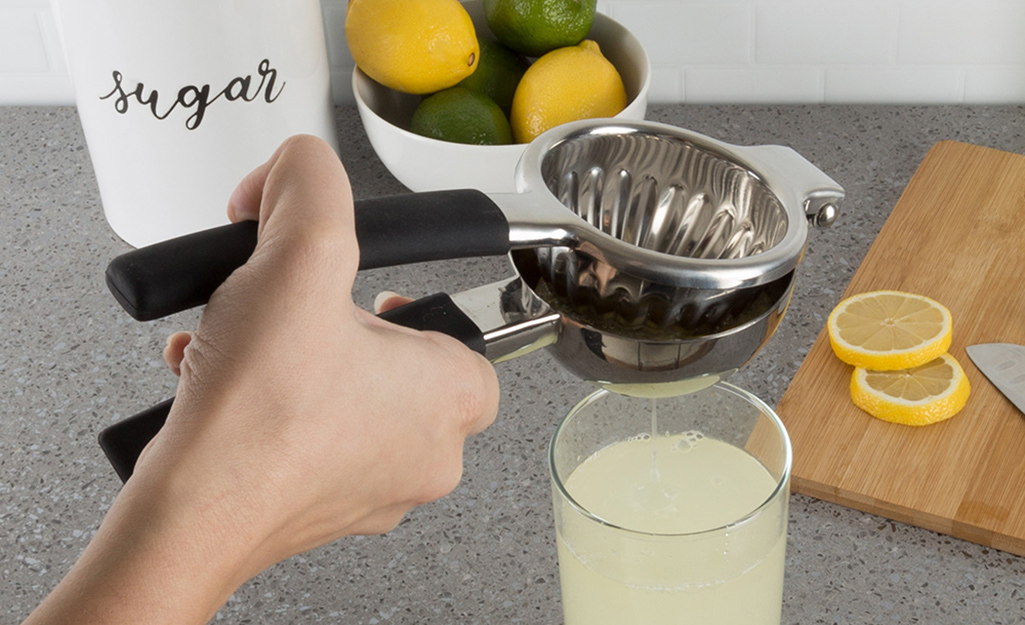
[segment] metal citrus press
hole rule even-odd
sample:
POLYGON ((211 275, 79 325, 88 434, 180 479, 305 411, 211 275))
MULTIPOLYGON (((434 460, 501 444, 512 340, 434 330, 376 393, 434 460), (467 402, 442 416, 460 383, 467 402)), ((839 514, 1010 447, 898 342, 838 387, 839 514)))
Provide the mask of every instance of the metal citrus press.
MULTIPOLYGON (((390 196, 355 202, 355 219, 363 269, 440 259, 509 254, 515 276, 461 293, 433 295, 381 315, 388 320, 414 328, 446 332, 496 362, 546 347, 560 364, 580 378, 621 393, 648 396, 676 395, 708 386, 738 370, 766 344, 785 314, 811 225, 825 227, 833 223, 845 192, 839 185, 790 148, 779 146, 738 147, 670 125, 602 119, 563 124, 528 145, 516 171, 517 194, 490 194, 470 189, 390 196)), ((230 273, 245 262, 256 244, 256 223, 245 222, 196 233, 130 252, 110 262, 106 282, 117 299, 135 319, 150 320, 203 304, 230 273)), ((143 446, 160 429, 172 399, 102 431, 100 442, 122 479, 127 479, 143 446)))

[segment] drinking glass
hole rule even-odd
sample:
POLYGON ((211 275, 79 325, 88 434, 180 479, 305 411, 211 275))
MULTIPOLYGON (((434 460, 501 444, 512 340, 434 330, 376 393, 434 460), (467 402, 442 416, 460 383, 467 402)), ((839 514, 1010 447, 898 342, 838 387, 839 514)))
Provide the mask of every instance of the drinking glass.
POLYGON ((752 394, 723 382, 700 391, 658 400, 619 395, 602 390, 591 395, 571 410, 556 430, 550 446, 550 464, 565 625, 691 624, 779 625, 781 614, 789 489, 792 454, 786 429, 772 409, 752 394))

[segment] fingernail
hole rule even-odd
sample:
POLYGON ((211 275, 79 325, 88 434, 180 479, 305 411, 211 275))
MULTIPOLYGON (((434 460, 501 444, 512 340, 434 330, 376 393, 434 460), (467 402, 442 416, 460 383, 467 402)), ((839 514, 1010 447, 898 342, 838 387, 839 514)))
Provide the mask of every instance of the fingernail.
POLYGON ((379 312, 386 301, 394 297, 399 297, 399 294, 392 291, 381 291, 375 298, 373 305, 375 312, 379 312))

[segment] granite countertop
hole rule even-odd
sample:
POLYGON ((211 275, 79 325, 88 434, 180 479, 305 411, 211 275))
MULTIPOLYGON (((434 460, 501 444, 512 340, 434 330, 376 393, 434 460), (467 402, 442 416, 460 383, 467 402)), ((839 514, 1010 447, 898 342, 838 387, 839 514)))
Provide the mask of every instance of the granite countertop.
MULTIPOLYGON (((75 108, 50 108, 0 108, 0 622, 18 623, 59 580, 87 543, 121 485, 95 442, 98 430, 173 394, 175 381, 160 356, 166 334, 195 325, 196 310, 147 324, 132 321, 106 292, 102 274, 108 260, 129 249, 107 226, 75 108)), ((464 481, 451 496, 415 510, 389 535, 344 539, 275 566, 242 587, 216 617, 235 623, 560 623, 561 611, 546 456, 547 442, 559 418, 592 389, 564 372, 543 352, 498 365, 503 400, 496 425, 467 444, 464 481)), ((832 230, 813 233, 787 317, 773 339, 747 368, 730 380, 774 405, 780 398, 845 287, 926 152, 938 140, 953 139, 1025 154, 1025 107, 747 106, 652 106, 649 117, 739 144, 776 143, 790 145, 844 186, 848 196, 841 219, 832 230)), ((791 499, 783 623, 1019 623, 1025 616, 1025 559, 1016 556, 796 494, 791 499)), ((512 275, 504 258, 476 262, 450 261, 362 272, 353 295, 366 308, 384 288, 414 295, 476 286, 512 275)), ((343 159, 358 198, 404 191, 372 152, 353 106, 337 109, 343 159)))

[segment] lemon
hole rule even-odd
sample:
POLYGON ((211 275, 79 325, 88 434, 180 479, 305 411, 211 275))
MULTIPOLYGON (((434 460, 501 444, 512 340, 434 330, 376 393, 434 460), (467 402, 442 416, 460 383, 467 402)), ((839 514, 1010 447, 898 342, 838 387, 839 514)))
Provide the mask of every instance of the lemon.
POLYGON ((894 371, 873 371, 858 367, 854 370, 850 386, 852 401, 859 407, 875 417, 886 421, 908 425, 919 426, 935 423, 952 417, 964 407, 970 394, 970 384, 960 364, 950 354, 945 354, 917 367, 894 371))
POLYGON ((521 80, 514 96, 510 117, 514 138, 519 143, 527 143, 548 129, 561 124, 582 119, 615 116, 626 106, 626 94, 623 82, 617 70, 602 54, 597 43, 591 40, 584 40, 578 45, 556 49, 542 56, 529 67, 521 80))
POLYGON ((345 24, 346 41, 355 62, 368 76, 387 87, 407 93, 424 94, 435 92, 452 86, 473 73, 478 63, 479 47, 473 23, 466 11, 457 0, 351 0, 348 5, 345 24))
POLYGON ((483 7, 488 25, 500 42, 525 55, 536 57, 558 48, 575 45, 586 37, 593 24, 596 8, 596 0, 484 0, 483 7))
POLYGON ((470 76, 462 80, 458 85, 484 94, 496 102, 507 116, 509 115, 514 94, 518 84, 529 64, 523 57, 498 42, 485 38, 479 38, 480 56, 477 68, 470 76))
POLYGON ((950 346, 952 334, 952 320, 950 312, 942 305, 928 297, 899 291, 876 291, 858 294, 839 303, 830 314, 827 323, 828 334, 834 352, 842 361, 855 366, 878 371, 887 371, 905 369, 922 365, 944 354, 950 346))
POLYGON ((412 132, 435 139, 460 143, 486 145, 507 144, 512 142, 511 128, 504 114, 494 101, 482 94, 460 86, 456 86, 439 92, 424 99, 414 112, 410 126, 412 132))

